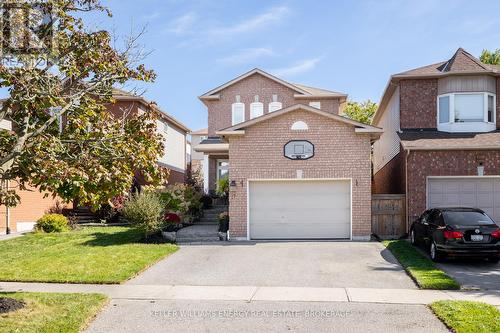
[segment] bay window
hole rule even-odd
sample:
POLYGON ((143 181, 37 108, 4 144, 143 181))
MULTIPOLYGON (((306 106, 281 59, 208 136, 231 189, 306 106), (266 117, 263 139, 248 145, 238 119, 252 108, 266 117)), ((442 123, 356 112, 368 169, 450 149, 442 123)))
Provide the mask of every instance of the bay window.
POLYGON ((455 93, 440 95, 438 98, 438 130, 450 132, 486 132, 495 130, 496 97, 494 94, 480 92, 482 93, 455 93))

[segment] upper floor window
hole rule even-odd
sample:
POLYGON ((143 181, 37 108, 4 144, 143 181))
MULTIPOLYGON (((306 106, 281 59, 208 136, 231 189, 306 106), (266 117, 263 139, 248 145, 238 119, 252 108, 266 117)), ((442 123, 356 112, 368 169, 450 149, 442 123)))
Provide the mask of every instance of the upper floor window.
POLYGON ((278 97, 277 95, 273 95, 273 100, 269 105, 269 113, 282 109, 282 103, 280 102, 278 102, 278 97))
POLYGON ((245 121, 245 104, 240 102, 240 95, 236 96, 236 102, 232 104, 232 124, 233 126, 237 124, 241 123, 245 121))
POLYGON ((310 102, 309 105, 310 106, 317 109, 321 109, 321 102, 317 101, 312 101, 314 102, 310 102))
POLYGON ((250 119, 253 119, 262 116, 264 112, 264 107, 263 103, 259 102, 259 96, 257 95, 255 96, 255 100, 254 102, 250 104, 250 119))
POLYGON ((442 131, 453 132, 486 132, 496 130, 496 95, 489 93, 453 93, 438 96, 438 129, 442 131))

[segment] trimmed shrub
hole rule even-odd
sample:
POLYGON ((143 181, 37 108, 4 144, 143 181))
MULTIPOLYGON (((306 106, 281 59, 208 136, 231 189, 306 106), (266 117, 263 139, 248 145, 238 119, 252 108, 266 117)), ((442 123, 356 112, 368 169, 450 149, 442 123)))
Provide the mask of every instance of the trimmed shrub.
POLYGON ((69 223, 68 219, 64 216, 60 214, 46 214, 38 220, 35 226, 35 230, 39 232, 52 233, 57 233, 67 231, 69 230, 69 223))
POLYGON ((160 232, 165 224, 164 217, 164 206, 160 197, 156 192, 146 191, 142 193, 132 195, 125 203, 122 211, 123 215, 132 225, 143 233, 146 238, 156 233, 160 232))

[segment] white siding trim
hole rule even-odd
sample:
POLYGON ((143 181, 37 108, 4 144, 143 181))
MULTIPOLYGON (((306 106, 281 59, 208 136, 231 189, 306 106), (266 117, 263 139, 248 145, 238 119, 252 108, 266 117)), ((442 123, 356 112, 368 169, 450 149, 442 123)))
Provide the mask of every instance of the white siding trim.
POLYGON ((384 132, 378 141, 374 143, 374 173, 377 173, 381 169, 395 157, 400 153, 400 140, 398 133, 400 130, 400 101, 399 88, 397 88, 390 100, 379 121, 377 126, 382 128, 384 132))

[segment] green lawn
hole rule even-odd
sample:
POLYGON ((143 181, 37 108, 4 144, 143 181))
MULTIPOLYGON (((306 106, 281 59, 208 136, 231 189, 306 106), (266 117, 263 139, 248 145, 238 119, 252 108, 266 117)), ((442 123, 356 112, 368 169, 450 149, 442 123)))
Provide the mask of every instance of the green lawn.
POLYGON ((0 297, 6 297, 25 300, 26 305, 24 308, 17 311, 5 314, 0 314, 0 332, 17 332, 29 333, 78 332, 85 328, 107 302, 107 297, 99 294, 72 294, 28 293, 0 293, 0 297))
POLYGON ((445 325, 456 333, 481 333, 500 332, 500 311, 490 305, 478 302, 460 301, 440 301, 429 305, 439 319, 442 320, 445 325))
POLYGON ((397 241, 384 241, 383 243, 392 253, 410 275, 422 289, 428 289, 447 290, 460 289, 460 286, 457 282, 442 271, 436 268, 432 261, 419 252, 407 242, 403 240, 399 240, 397 241))
POLYGON ((97 227, 84 229, 58 234, 31 234, 15 239, 0 242, 0 281, 45 282, 76 283, 100 283, 104 284, 119 283, 125 281, 161 259, 177 250, 177 246, 168 244, 151 244, 137 243, 141 236, 135 229, 120 227, 97 227))

